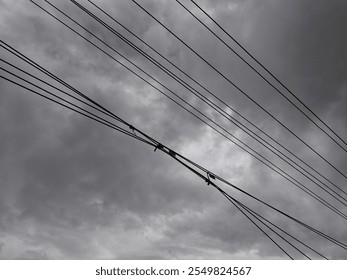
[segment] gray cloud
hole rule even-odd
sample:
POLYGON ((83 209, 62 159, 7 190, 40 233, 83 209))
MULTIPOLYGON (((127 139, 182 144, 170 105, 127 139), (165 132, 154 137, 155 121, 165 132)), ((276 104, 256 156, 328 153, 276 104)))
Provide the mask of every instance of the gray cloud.
MULTIPOLYGON (((223 197, 163 154, 109 129, 30 94, 0 79, 0 245, 0 259, 281 259, 286 257, 223 197)), ((1 38, 133 124, 246 190, 346 243, 344 221, 216 133, 188 114, 110 59, 47 16, 28 1, 2 1, 0 5, 0 34, 1 38)), ((345 43, 346 9, 341 1, 257 1, 202 1, 204 7, 253 53, 343 136, 347 135, 346 122, 345 43)), ((165 1, 140 1, 152 12, 280 119, 344 171, 347 165, 346 157, 339 149, 232 55, 176 4, 165 1)), ((345 180, 332 170, 223 80, 129 1, 103 1, 98 3, 134 32, 154 46, 223 99, 341 186, 345 186, 345 180)), ((184 89, 81 12, 68 1, 52 1, 58 6, 191 103, 253 147, 321 194, 325 194, 235 127, 215 114, 184 89)), ((347 256, 342 250, 295 225, 233 190, 225 188, 233 195, 328 256, 337 259, 343 259, 347 256)), ((1 57, 28 70, 33 70, 2 50, 1 57)), ((86 1, 80 1, 91 9, 86 1)))

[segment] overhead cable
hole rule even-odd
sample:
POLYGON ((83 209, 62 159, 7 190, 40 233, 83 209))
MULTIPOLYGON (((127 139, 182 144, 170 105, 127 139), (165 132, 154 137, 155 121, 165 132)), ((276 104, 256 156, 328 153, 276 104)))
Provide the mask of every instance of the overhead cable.
MULTIPOLYGON (((275 165, 270 161, 243 142, 239 140, 242 144, 252 151, 255 155, 251 153, 246 149, 219 130, 212 126, 204 120, 176 101, 166 94, 161 90, 157 87, 139 75, 131 69, 102 49, 94 43, 59 19, 51 13, 33 1, 29 0, 41 9, 78 35, 104 53, 113 60, 120 64, 135 75, 148 84, 182 108, 188 112, 218 133, 242 149, 277 173, 284 178, 316 200, 331 210, 344 219, 347 220, 347 216, 342 212, 324 199, 319 196, 282 169, 275 165)), ((91 35, 100 41, 134 66, 159 84, 164 88, 170 92, 183 102, 217 126, 226 133, 232 137, 237 139, 237 138, 210 118, 205 115, 200 111, 187 102, 155 78, 149 74, 105 42, 82 26, 78 25, 86 31, 91 35)))
MULTIPOLYGON (((190 1, 201 11, 214 23, 233 41, 250 57, 264 70, 284 88, 288 92, 304 107, 326 127, 330 131, 340 140, 347 146, 347 142, 340 136, 324 121, 308 106, 293 92, 279 79, 253 55, 244 47, 224 28, 214 19, 199 5, 193 0, 190 1)), ((202 24, 216 37, 224 44, 236 55, 254 71, 272 87, 288 101, 306 117, 317 127, 323 132, 345 151, 347 152, 346 148, 342 146, 311 118, 289 99, 276 87, 258 71, 251 65, 240 55, 234 50, 210 28, 193 14, 193 13, 180 2, 177 0, 176 1, 183 7, 195 18, 202 24)))
POLYGON ((253 102, 253 103, 273 119, 285 129, 289 132, 303 144, 324 161, 336 171, 346 179, 347 179, 347 175, 335 166, 306 142, 303 140, 295 133, 282 122, 279 120, 271 113, 253 98, 232 81, 224 74, 208 61, 201 55, 190 46, 183 40, 179 37, 170 29, 154 16, 146 9, 135 0, 130 0, 133 2, 142 10, 147 14, 165 29, 185 46, 205 63, 225 80, 235 88, 243 95, 253 102))

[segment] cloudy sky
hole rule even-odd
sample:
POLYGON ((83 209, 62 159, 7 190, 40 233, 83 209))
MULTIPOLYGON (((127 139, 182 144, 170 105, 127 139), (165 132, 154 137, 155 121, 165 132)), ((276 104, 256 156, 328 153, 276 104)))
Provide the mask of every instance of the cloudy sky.
MULTIPOLYGON (((0 259, 287 259, 284 254, 219 193, 161 152, 153 152, 152 148, 26 91, 0 78, 0 259)), ((181 108, 107 56, 26 0, 0 0, 0 38, 143 131, 247 191, 341 241, 347 243, 346 227, 347 222, 181 108)), ((347 56, 346 47, 347 5, 343 0, 219 0, 197 0, 200 4, 242 44, 274 73, 335 131, 343 138, 347 139, 347 56)), ((347 173, 346 153, 282 98, 174 1, 154 0, 138 0, 141 4, 217 68, 292 130, 343 173, 347 173)), ((347 191, 345 178, 301 143, 234 88, 129 0, 94 0, 98 5, 235 109, 341 188, 347 191)), ((96 35, 220 125, 345 213, 345 207, 222 117, 96 22, 69 1, 51 0, 54 4, 96 35)), ((335 259, 347 259, 346 251, 296 225, 229 187, 221 185, 229 193, 328 257, 335 259)), ((100 13, 87 1, 79 0, 82 4, 153 56, 152 52, 123 29, 100 13)), ((36 1, 97 44, 115 58, 129 65, 125 60, 78 28, 42 0, 36 1)), ((1 48, 0 57, 54 84, 51 80, 1 48)), ((237 46, 194 7, 189 0, 181 1, 238 51, 237 46)), ((303 258, 297 252, 285 246, 294 258, 303 258)), ((1 61, 1 67, 19 73, 1 61)), ((236 115, 216 100, 220 106, 238 119, 236 115)), ((319 177, 326 184, 340 194, 328 181, 319 177)), ((174 98, 170 92, 159 86, 165 93, 174 98)), ((1 75, 15 79, 1 70, 1 75)), ((154 56, 168 67, 160 57, 154 56)), ((208 93, 196 87, 202 94, 208 93)))

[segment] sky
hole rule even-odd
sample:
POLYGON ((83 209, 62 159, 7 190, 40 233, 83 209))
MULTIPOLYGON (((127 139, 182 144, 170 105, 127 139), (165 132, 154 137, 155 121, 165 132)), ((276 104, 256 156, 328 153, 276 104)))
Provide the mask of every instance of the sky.
MULTIPOLYGON (((163 153, 148 146, 37 96, 0 78, 0 259, 288 259, 286 255, 266 237, 220 193, 163 153)), ((250 193, 346 244, 346 221, 193 116, 31 3, 25 0, 0 0, 0 38, 65 81, 154 138, 250 193)), ((347 118, 346 45, 347 7, 343 0, 291 0, 233 0, 227 1, 197 0, 202 7, 251 53, 268 68, 343 139, 347 139, 347 118)), ((176 1, 138 0, 141 4, 202 56, 343 173, 347 173, 347 158, 345 152, 266 83, 180 6, 176 1)), ((131 1, 94 0, 94 2, 225 102, 310 165, 346 192, 346 179, 244 96, 131 1)), ((282 168, 311 190, 325 198, 340 211, 347 213, 343 205, 329 196, 287 164, 217 113, 107 30, 69 1, 52 0, 51 2, 174 92, 265 157, 282 168)), ((230 187, 219 184, 224 190, 331 259, 347 259, 346 251, 295 224, 230 187)), ((86 1, 79 2, 184 79, 185 77, 86 1)), ((237 45, 224 34, 188 0, 181 0, 187 7, 262 73, 266 74, 247 57, 237 45)), ((124 64, 129 65, 124 59, 78 28, 42 0, 35 0, 124 64)), ((57 86, 59 85, 1 48, 1 58, 57 86)), ((14 72, 22 77, 27 77, 1 61, 1 67, 14 72)), ((144 76, 174 100, 179 100, 164 88, 144 76)), ((237 120, 242 120, 226 106, 215 101, 237 120)), ((304 258, 298 252, 284 245, 295 258, 304 258)), ((189 84, 208 96, 206 92, 187 79, 189 84)), ((1 76, 15 79, 1 70, 1 76)), ((290 101, 294 99, 283 90, 290 101)), ((335 190, 329 182, 320 179, 335 190)), ((133 66, 128 66, 142 76, 133 66)))

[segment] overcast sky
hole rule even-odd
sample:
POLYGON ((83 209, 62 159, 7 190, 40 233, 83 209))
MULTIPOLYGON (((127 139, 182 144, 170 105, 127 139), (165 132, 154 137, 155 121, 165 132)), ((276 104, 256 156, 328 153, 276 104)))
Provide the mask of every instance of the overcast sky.
MULTIPOLYGON (((164 154, 130 138, 28 92, 0 78, 0 259, 287 259, 285 255, 218 192, 164 154)), ((247 191, 341 241, 347 244, 346 221, 294 186, 254 158, 198 120, 81 38, 26 0, 0 0, 0 38, 143 131, 247 191)), ((197 0, 200 4, 248 50, 262 62, 334 130, 343 138, 347 139, 347 54, 346 47, 347 6, 344 0, 231 0, 227 1, 197 0)), ((174 1, 153 0, 138 1, 229 78, 291 129, 343 173, 347 173, 347 154, 304 117, 253 72, 174 1)), ((347 192, 346 179, 281 127, 142 11, 131 0, 94 0, 128 28, 167 57, 224 101, 347 192)), ((233 134, 292 175, 309 188, 321 195, 343 212, 347 212, 344 206, 327 195, 276 156, 267 151, 235 126, 217 114, 87 15, 69 1, 51 0, 54 4, 102 39, 233 134)), ((228 187, 221 185, 232 195, 330 258, 347 259, 346 251, 311 233, 228 187)), ((80 0, 82 4, 152 55, 150 51, 86 1, 80 0)), ((240 49, 187 0, 181 1, 244 56, 240 49)), ((39 73, 1 48, 0 57, 35 74, 39 73)), ((42 0, 35 1, 69 23, 64 17, 42 0)), ((125 61, 110 50, 94 41, 118 60, 125 61)), ((297 258, 303 258, 298 253, 286 247, 297 258)), ((12 70, 1 61, 1 67, 12 70)))

